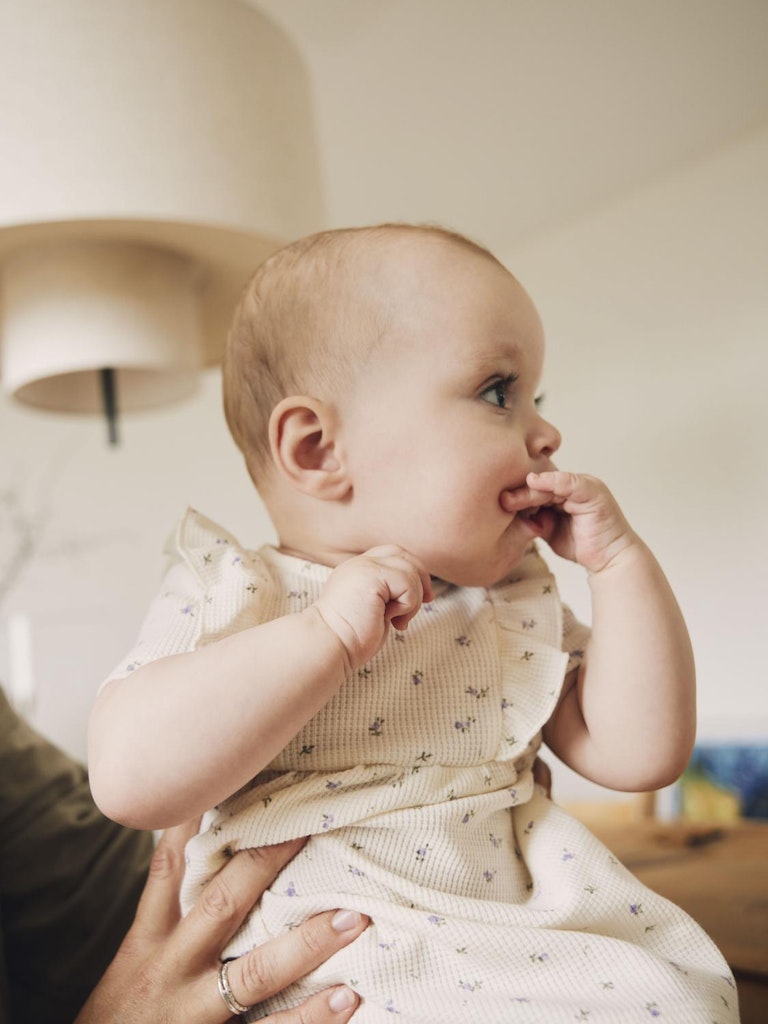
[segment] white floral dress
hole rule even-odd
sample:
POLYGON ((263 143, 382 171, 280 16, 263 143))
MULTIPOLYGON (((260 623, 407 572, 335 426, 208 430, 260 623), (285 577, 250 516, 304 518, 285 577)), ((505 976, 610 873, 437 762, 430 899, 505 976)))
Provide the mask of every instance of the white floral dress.
MULTIPOLYGON (((182 903, 188 908, 208 878, 238 849, 308 835, 313 838, 280 874, 225 953, 233 957, 322 909, 360 909, 374 922, 359 939, 285 992, 251 1010, 248 1021, 277 1011, 330 984, 344 982, 363 996, 356 1023, 449 1024, 512 1022, 623 1024, 653 1020, 715 1024, 738 1021, 737 998, 730 971, 712 942, 684 912, 640 884, 599 841, 534 786, 532 768, 544 725, 557 701, 568 666, 577 663, 588 634, 560 604, 554 579, 538 553, 530 552, 512 578, 490 589, 445 587, 415 617, 404 635, 392 631, 379 655, 355 674, 256 780, 206 815, 201 834, 190 842, 182 903)), ((225 635, 302 609, 315 600, 331 570, 266 548, 250 553, 219 527, 191 510, 181 522, 171 546, 172 564, 133 651, 111 678, 126 674, 146 661, 209 644, 225 635)))

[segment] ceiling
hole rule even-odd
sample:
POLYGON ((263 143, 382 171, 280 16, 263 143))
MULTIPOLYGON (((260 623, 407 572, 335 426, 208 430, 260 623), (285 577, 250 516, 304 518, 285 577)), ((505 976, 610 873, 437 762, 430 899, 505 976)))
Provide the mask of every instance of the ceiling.
POLYGON ((617 199, 768 124, 768 2, 764 0, 248 0, 286 29, 305 59, 313 90, 326 189, 327 223, 334 226, 390 219, 440 222, 470 234, 501 252, 591 209, 617 199))

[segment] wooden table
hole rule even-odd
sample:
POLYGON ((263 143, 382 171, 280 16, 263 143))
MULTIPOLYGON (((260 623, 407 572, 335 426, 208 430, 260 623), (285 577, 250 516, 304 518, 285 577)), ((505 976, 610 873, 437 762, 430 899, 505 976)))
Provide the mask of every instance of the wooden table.
POLYGON ((591 829, 641 881, 686 910, 715 941, 736 975, 740 998, 742 1024, 766 1024, 768 1020, 768 822, 744 821, 732 826, 710 826, 660 823, 652 819, 617 825, 590 823, 591 829))

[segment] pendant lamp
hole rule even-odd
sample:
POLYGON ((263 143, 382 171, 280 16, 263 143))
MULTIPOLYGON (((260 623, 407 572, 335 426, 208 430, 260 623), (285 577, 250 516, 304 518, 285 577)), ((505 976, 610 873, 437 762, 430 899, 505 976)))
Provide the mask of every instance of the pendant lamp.
POLYGON ((194 392, 201 367, 218 363, 236 300, 252 269, 280 244, 323 226, 321 188, 308 85, 301 59, 284 33, 252 5, 233 0, 0 0, 0 378, 4 390, 28 405, 65 412, 107 412, 112 441, 116 439, 116 411, 149 408, 180 399, 194 392))

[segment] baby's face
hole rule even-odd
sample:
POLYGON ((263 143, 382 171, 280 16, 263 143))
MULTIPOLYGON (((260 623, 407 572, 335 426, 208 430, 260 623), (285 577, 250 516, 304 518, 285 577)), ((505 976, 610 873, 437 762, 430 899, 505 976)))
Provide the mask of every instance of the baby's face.
POLYGON ((353 484, 351 514, 354 536, 351 553, 382 543, 398 543, 419 557, 433 575, 459 585, 490 585, 509 573, 541 530, 532 515, 507 513, 499 503, 502 492, 524 486, 527 472, 552 468, 551 457, 560 445, 559 432, 540 415, 536 402, 545 348, 540 318, 526 293, 511 275, 493 261, 452 244, 430 240, 410 247, 382 271, 395 311, 388 332, 361 373, 355 393, 341 398, 343 436, 353 484))

